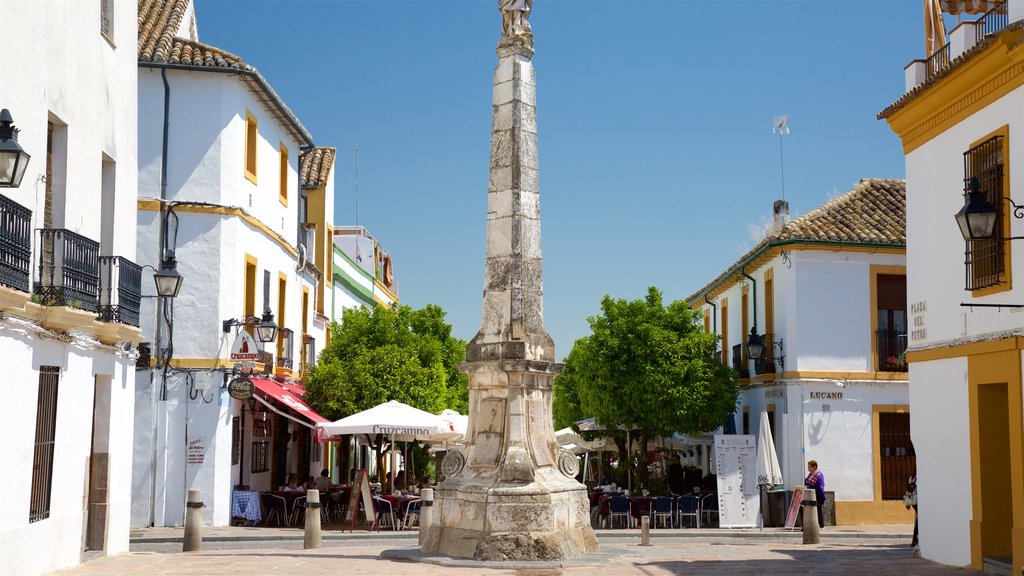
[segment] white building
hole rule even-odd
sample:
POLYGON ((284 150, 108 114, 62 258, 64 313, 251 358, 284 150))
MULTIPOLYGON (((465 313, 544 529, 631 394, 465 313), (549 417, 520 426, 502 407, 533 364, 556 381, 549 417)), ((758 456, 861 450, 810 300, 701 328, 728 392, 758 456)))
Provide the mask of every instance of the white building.
POLYGON ((344 309, 378 305, 386 307, 399 302, 398 293, 398 284, 394 274, 392 257, 366 229, 360 226, 339 226, 334 229, 333 248, 333 287, 332 298, 333 320, 341 323, 344 309))
MULTIPOLYGON (((907 183, 908 298, 911 323, 909 360, 913 440, 917 449, 921 551, 926 558, 947 564, 1011 573, 1020 574, 1024 562, 1024 413, 1022 406, 1022 350, 1024 346, 1024 316, 1019 313, 1024 302, 1024 246, 1007 238, 1024 236, 1024 222, 1012 207, 1024 203, 1024 158, 1020 152, 1024 139, 1024 59, 1020 40, 1024 34, 1024 1, 965 3, 987 14, 958 14, 962 20, 947 37, 938 33, 935 52, 906 66, 906 93, 878 115, 901 137, 905 155, 907 183), (966 242, 953 218, 965 204, 965 190, 971 178, 977 178, 980 193, 996 211, 995 237, 966 242)), ((964 5, 942 1, 940 7, 950 15, 964 5)))
POLYGON ((0 343, 9 395, 0 409, 1 461, 5 467, 5 495, 0 501, 0 575, 38 574, 78 564, 86 555, 127 551, 129 538, 131 447, 135 345, 139 344, 138 315, 140 293, 153 294, 153 282, 135 265, 136 127, 136 6, 130 2, 45 2, 15 1, 2 4, 6 48, 0 62, 0 108, 9 109, 19 133, 17 141, 31 157, 19 187, 0 189, 0 343))
POLYGON ((901 523, 914 521, 901 500, 914 459, 910 444, 907 374, 902 352, 906 343, 904 185, 900 180, 863 179, 849 192, 790 222, 787 203, 776 201, 773 227, 768 236, 711 282, 688 298, 689 305, 703 310, 706 330, 720 335, 722 360, 739 371, 740 394, 735 419, 738 434, 758 434, 761 411, 766 409, 787 488, 802 484, 808 460, 815 459, 826 477, 826 490, 835 492, 835 521, 840 524, 901 523), (753 333, 764 341, 764 357, 758 362, 748 357, 746 344, 753 333))
POLYGON ((200 42, 191 0, 140 0, 138 55, 138 250, 142 261, 156 265, 172 252, 184 281, 179 295, 158 314, 156 300, 144 303, 141 328, 151 350, 151 362, 137 372, 132 521, 134 526, 183 524, 187 491, 200 490, 204 503, 204 522, 218 527, 230 523, 233 488, 239 484, 255 490, 277 489, 293 471, 303 480, 321 471, 322 450, 311 429, 320 417, 303 404, 301 379, 326 339, 328 318, 323 312, 333 209, 333 149, 316 148, 308 131, 257 71, 234 55, 200 42), (275 342, 268 343, 256 367, 254 398, 246 402, 228 396, 227 382, 238 373, 228 355, 239 329, 250 329, 263 318, 272 318, 280 328, 275 342))

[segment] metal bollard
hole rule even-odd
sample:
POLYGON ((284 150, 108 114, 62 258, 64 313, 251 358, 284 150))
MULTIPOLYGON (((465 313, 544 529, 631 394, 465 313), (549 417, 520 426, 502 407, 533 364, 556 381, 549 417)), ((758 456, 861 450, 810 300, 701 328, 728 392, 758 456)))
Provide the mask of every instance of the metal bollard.
POLYGON ((432 523, 434 495, 433 489, 429 488, 425 488, 421 490, 420 515, 420 522, 418 539, 418 543, 422 545, 424 540, 425 534, 427 529, 432 523))
POLYGON ((319 492, 316 488, 306 491, 305 517, 304 530, 304 549, 321 548, 321 505, 319 497, 319 492))
POLYGON ((816 500, 816 494, 814 490, 804 490, 803 502, 802 528, 803 540, 803 544, 820 544, 820 528, 818 522, 816 500))
POLYGON ((650 517, 647 515, 643 515, 641 518, 641 546, 650 546, 650 517))
POLYGON ((200 491, 196 490, 189 490, 186 506, 185 525, 183 544, 183 552, 202 551, 202 509, 204 505, 201 499, 200 491))

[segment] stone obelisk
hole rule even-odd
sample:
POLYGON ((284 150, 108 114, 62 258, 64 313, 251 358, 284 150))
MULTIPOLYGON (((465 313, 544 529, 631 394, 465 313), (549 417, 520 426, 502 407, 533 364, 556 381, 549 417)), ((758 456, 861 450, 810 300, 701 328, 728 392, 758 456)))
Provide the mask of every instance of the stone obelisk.
POLYGON ((467 347, 467 360, 460 368, 469 375, 469 425, 464 447, 449 452, 440 466, 446 478, 437 488, 432 525, 424 528, 423 551, 479 560, 551 560, 571 557, 598 550, 591 524, 585 487, 574 479, 578 471, 578 457, 561 449, 554 436, 552 417, 552 380, 562 365, 555 363, 553 342, 543 326, 542 281, 534 69, 532 65, 533 39, 527 19, 533 0, 498 0, 503 14, 503 36, 497 48, 499 60, 494 77, 485 274, 482 327, 467 347))

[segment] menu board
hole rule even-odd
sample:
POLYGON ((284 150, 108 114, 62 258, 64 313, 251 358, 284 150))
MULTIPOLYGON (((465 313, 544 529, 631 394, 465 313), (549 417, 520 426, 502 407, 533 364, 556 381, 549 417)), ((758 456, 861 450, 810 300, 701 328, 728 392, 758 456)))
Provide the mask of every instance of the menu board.
POLYGON ((798 515, 801 509, 801 504, 803 497, 804 487, 794 487, 793 493, 784 528, 788 530, 795 529, 798 515))
POLYGON ((725 528, 756 527, 759 502, 758 488, 756 482, 756 438, 752 435, 714 435, 714 442, 719 504, 719 526, 725 528))
MULTIPOLYGON (((360 469, 355 471, 355 480, 350 490, 348 507, 345 514, 344 522, 348 522, 350 531, 354 531, 360 496, 362 497, 365 514, 365 520, 368 530, 372 530, 373 525, 376 525, 376 515, 371 492, 368 480, 368 473, 366 469, 360 469)), ((344 523, 342 529, 344 532, 344 523)))

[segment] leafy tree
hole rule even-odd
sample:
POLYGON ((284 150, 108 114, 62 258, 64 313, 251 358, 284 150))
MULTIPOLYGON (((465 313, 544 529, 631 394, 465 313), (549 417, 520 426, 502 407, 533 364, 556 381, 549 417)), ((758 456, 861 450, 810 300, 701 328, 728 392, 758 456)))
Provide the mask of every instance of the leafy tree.
MULTIPOLYGON (((464 360, 466 342, 451 335, 451 325, 445 322, 445 312, 439 306, 429 305, 419 310, 396 305, 388 308, 384 307, 345 309, 341 325, 333 324, 331 341, 322 351, 306 382, 306 399, 314 409, 327 418, 337 420, 393 399, 435 414, 448 407, 465 414, 468 408, 468 378, 458 370, 458 363, 464 360)), ((380 466, 383 439, 379 437, 372 440, 380 466)))
POLYGON ((605 296, 601 303, 601 314, 588 319, 593 334, 576 341, 562 373, 555 378, 553 411, 557 427, 567 426, 583 418, 592 417, 608 431, 601 435, 613 436, 619 448, 621 462, 627 461, 624 429, 629 428, 646 445, 649 439, 677 432, 695 435, 717 429, 735 409, 737 390, 734 370, 723 365, 715 354, 717 336, 705 333, 698 323, 698 314, 683 301, 675 301, 665 306, 660 292, 651 286, 645 299, 630 301, 605 296))

